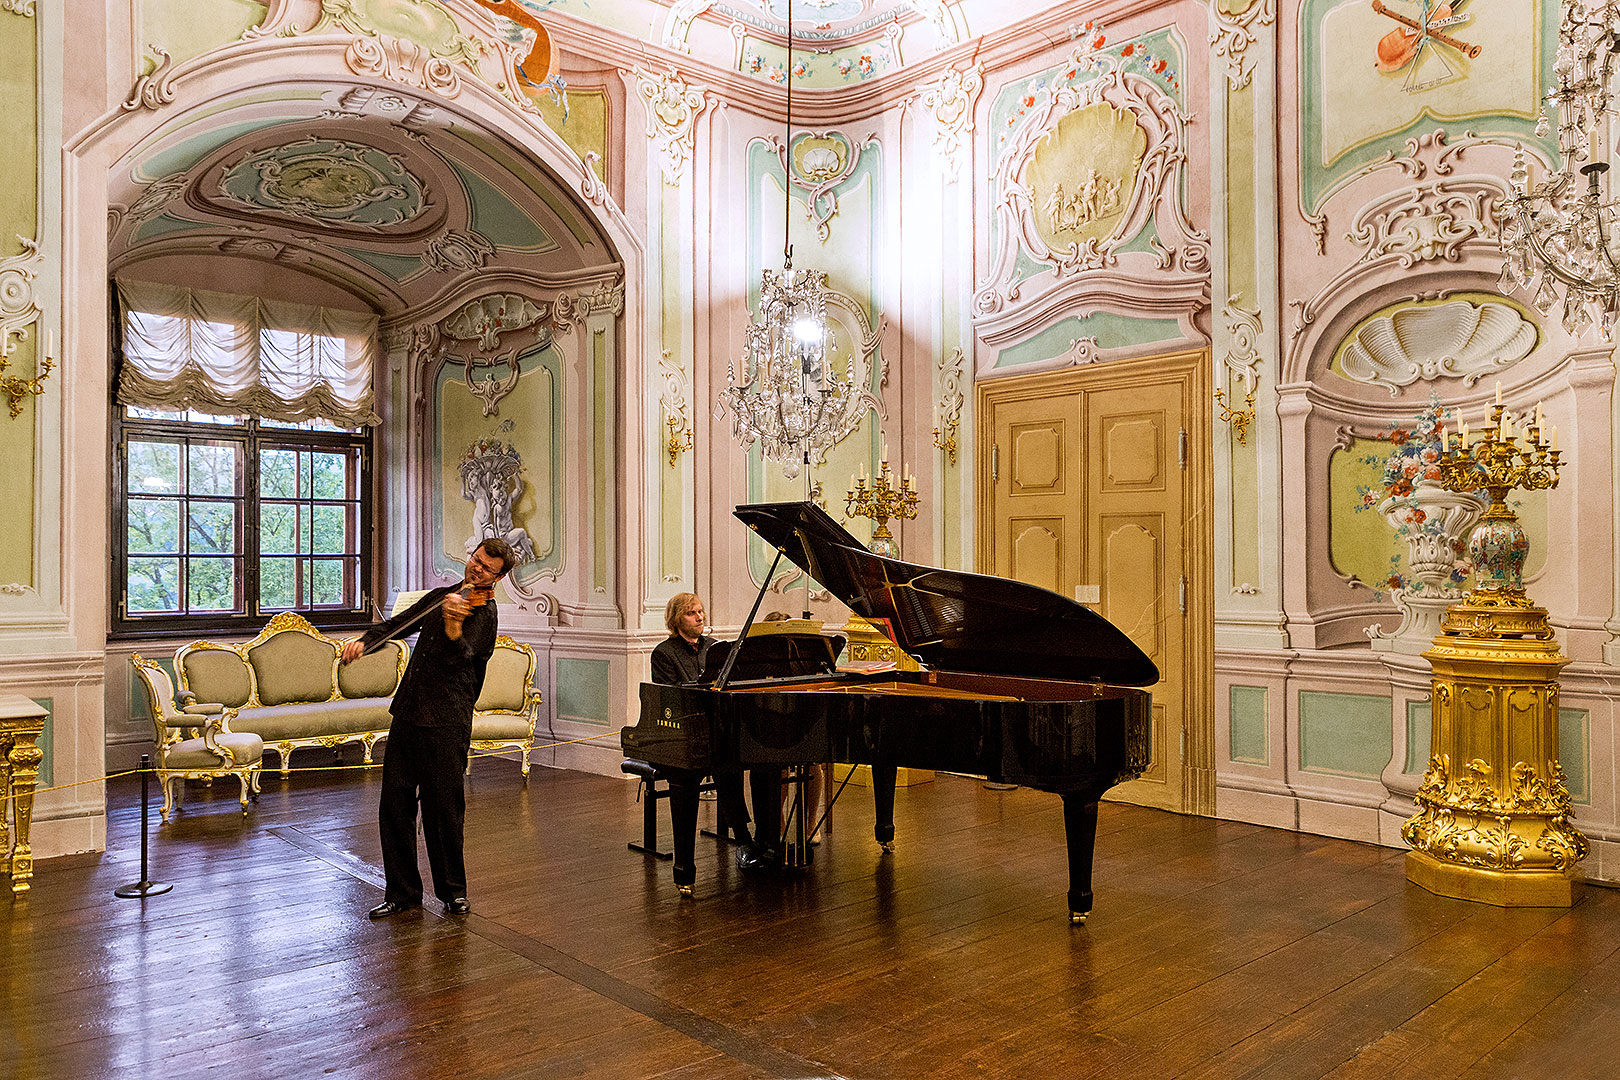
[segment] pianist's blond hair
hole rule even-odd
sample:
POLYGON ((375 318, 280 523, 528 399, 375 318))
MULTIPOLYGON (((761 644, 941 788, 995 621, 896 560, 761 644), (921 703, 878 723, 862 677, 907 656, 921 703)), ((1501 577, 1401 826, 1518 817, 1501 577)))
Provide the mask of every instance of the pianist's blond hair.
POLYGON ((664 621, 668 632, 675 636, 678 632, 677 619, 691 607, 702 603, 700 599, 694 592, 681 592, 671 596, 665 606, 664 621))

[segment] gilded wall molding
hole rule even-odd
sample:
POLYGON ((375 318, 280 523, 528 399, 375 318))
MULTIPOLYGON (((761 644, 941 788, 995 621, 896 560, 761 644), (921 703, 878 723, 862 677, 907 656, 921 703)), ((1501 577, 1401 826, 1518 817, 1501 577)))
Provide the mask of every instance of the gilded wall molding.
POLYGON ((687 84, 673 67, 663 74, 656 74, 638 67, 629 72, 637 94, 647 113, 647 137, 652 140, 665 183, 679 185, 693 154, 696 122, 711 105, 704 88, 687 84))
MULTIPOLYGON (((691 429, 692 421, 690 413, 690 378, 683 365, 674 360, 669 349, 663 349, 657 363, 659 377, 662 384, 659 399, 660 408, 664 417, 663 427, 668 429, 671 439, 691 429)), ((671 467, 675 465, 679 449, 687 449, 691 447, 677 447, 672 443, 668 449, 671 467)))
POLYGON ((21 339, 26 332, 26 327, 36 322, 42 313, 35 296, 35 281, 44 262, 37 240, 19 234, 17 238, 23 249, 16 255, 0 258, 0 358, 10 357, 15 347, 15 339, 21 339))
POLYGON ((1247 49, 1259 40, 1254 28, 1273 25, 1276 18, 1275 0, 1250 0, 1250 6, 1241 12, 1228 13, 1221 10, 1221 0, 1209 0, 1209 8, 1214 26, 1209 35, 1209 42, 1215 53, 1225 59, 1229 86, 1232 91, 1243 90, 1250 84, 1255 66, 1255 60, 1247 54, 1247 49))

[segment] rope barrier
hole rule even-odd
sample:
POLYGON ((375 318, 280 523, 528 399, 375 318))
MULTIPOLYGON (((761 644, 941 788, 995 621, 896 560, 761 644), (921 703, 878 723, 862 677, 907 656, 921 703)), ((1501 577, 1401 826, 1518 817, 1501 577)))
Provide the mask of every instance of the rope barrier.
MULTIPOLYGON (((95 778, 43 787, 35 787, 30 794, 35 795, 103 782, 114 779, 146 773, 155 775, 160 771, 155 768, 145 769, 135 768, 106 774, 95 778)), ((286 770, 286 774, 380 769, 380 762, 367 763, 318 766, 295 766, 286 770)), ((607 732, 599 735, 535 745, 531 749, 531 755, 535 752, 617 736, 618 732, 607 732)), ((511 760, 508 756, 516 751, 508 749, 500 751, 469 752, 469 758, 496 758, 511 760)), ((9 792, 0 795, 0 806, 20 798, 21 793, 9 792)), ((282 769, 263 770, 274 775, 282 775, 282 769)))

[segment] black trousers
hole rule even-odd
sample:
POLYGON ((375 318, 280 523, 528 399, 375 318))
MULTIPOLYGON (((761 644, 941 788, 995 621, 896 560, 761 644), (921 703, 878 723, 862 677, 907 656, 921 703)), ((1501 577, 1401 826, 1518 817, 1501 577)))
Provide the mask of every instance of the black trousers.
POLYGON ((421 806, 422 826, 435 893, 442 902, 466 895, 466 878, 463 854, 465 807, 464 775, 470 744, 470 729, 441 726, 425 727, 395 723, 385 745, 379 825, 386 884, 385 899, 404 905, 416 905, 423 899, 423 884, 417 860, 417 807, 421 806))

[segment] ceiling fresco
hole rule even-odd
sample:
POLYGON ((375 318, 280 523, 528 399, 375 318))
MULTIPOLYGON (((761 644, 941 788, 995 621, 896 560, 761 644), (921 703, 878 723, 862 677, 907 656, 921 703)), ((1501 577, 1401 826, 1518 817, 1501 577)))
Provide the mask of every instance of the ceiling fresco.
POLYGON ((499 271, 555 276, 613 261, 611 253, 583 211, 547 171, 497 134, 469 126, 431 102, 391 89, 387 94, 334 86, 312 95, 306 83, 297 96, 245 95, 179 116, 120 161, 109 178, 109 264, 113 273, 139 276, 140 263, 177 255, 248 259, 316 278, 343 289, 383 315, 424 306, 474 276, 499 271))

